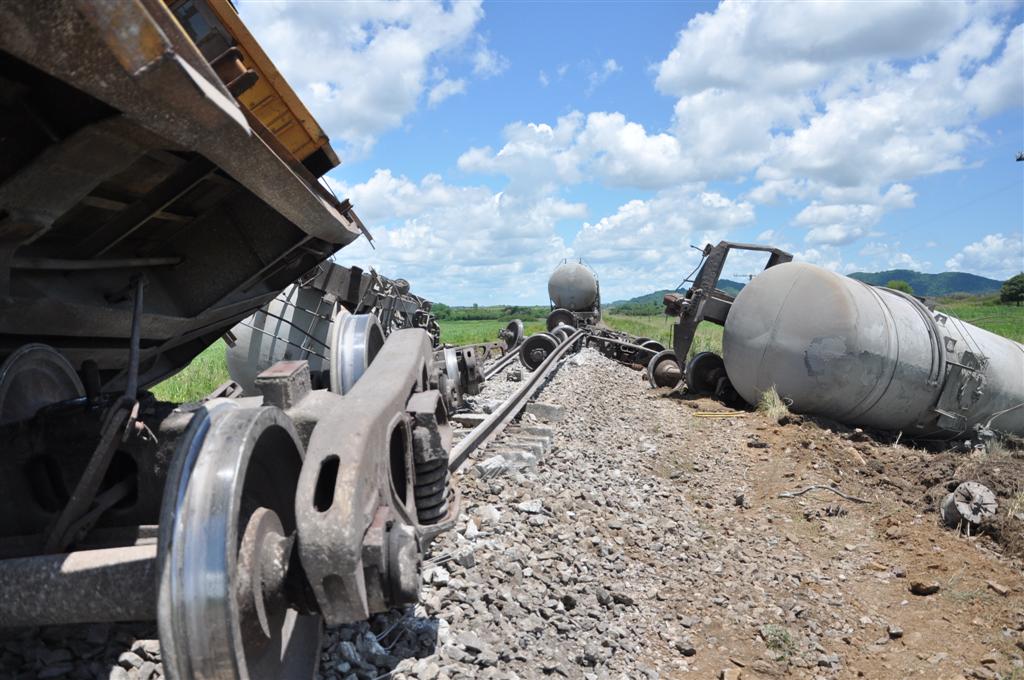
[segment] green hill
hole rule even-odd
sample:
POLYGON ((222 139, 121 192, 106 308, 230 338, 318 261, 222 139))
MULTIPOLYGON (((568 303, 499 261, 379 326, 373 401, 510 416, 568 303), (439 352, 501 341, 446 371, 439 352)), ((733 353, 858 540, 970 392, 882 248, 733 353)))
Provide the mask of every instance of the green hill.
POLYGON ((1002 284, 1001 281, 962 272, 946 272, 938 274, 929 274, 916 272, 909 270, 890 270, 874 273, 856 272, 848 276, 872 285, 884 285, 892 280, 903 280, 910 284, 915 295, 927 297, 939 297, 956 293, 966 293, 974 295, 998 293, 1002 284))
MULTIPOLYGON (((853 278, 872 285, 884 285, 892 280, 902 280, 908 282, 916 295, 924 297, 941 297, 957 293, 964 293, 972 295, 987 295, 999 292, 1002 282, 997 280, 971 274, 958 272, 946 272, 938 274, 929 274, 905 270, 889 270, 880 272, 859 272, 848 275, 853 278)), ((654 292, 626 300, 620 300, 605 305, 606 309, 615 313, 628 314, 660 314, 663 310, 662 297, 671 290, 659 290, 654 292)), ((746 284, 722 278, 719 282, 719 288, 731 295, 736 295, 746 284)))
MULTIPOLYGON (((654 304, 661 307, 664 295, 673 291, 668 289, 664 289, 626 300, 621 300, 605 304, 604 306, 611 309, 622 307, 637 305, 647 305, 654 304)), ((735 295, 742 289, 745 284, 725 279, 720 279, 718 288, 731 295, 735 295)))

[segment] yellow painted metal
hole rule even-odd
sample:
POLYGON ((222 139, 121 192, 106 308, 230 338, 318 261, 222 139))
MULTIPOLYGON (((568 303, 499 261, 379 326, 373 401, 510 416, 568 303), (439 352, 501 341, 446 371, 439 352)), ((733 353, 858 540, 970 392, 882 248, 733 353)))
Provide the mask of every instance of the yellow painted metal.
MULTIPOLYGON (((230 35, 233 44, 241 53, 244 66, 256 72, 259 77, 256 83, 238 96, 238 101, 258 119, 297 160, 302 161, 321 149, 331 167, 337 166, 340 162, 325 133, 242 21, 229 0, 194 0, 196 5, 203 5, 230 35)), ((170 5, 175 4, 176 0, 164 0, 170 5)))

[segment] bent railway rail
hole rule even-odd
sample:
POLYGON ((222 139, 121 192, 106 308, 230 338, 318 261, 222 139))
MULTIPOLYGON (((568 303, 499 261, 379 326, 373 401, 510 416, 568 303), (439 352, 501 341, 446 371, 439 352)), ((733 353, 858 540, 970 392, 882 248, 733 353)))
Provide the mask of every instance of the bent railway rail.
POLYGON ((484 370, 484 376, 485 380, 489 380, 493 376, 497 375, 507 368, 518 356, 518 352, 510 351, 484 370))
POLYGON ((472 452, 483 447, 495 438, 524 407, 545 382, 547 378, 557 367, 559 363, 580 338, 586 334, 586 330, 580 329, 570 335, 558 345, 536 369, 532 371, 512 396, 504 402, 457 444, 453 447, 449 459, 449 471, 454 473, 463 466, 472 452))

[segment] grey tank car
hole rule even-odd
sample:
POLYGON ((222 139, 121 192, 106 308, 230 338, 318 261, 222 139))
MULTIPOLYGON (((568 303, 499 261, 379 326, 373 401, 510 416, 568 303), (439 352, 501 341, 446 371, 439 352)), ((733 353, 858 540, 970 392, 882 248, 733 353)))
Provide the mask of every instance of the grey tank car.
POLYGON ((550 332, 562 324, 573 327, 594 325, 601 320, 600 288, 596 273, 581 261, 575 262, 563 262, 552 273, 548 281, 548 288, 551 310, 547 318, 547 328, 550 332))
POLYGON ((688 290, 665 295, 666 314, 676 317, 672 355, 689 390, 756 404, 764 392, 774 388, 795 412, 821 415, 847 424, 902 432, 905 437, 943 439, 992 436, 993 431, 1024 434, 1024 346, 928 307, 921 299, 888 288, 872 286, 810 264, 792 262, 791 254, 767 246, 722 242, 704 249, 704 261, 688 290), (728 255, 733 249, 768 253, 767 266, 734 297, 716 288, 728 255), (699 322, 710 321, 724 326, 722 356, 705 351, 687 359, 699 322))
POLYGON ((950 436, 987 428, 1024 434, 1024 345, 930 309, 915 297, 887 288, 868 285, 810 264, 794 262, 773 267, 758 275, 738 294, 726 320, 723 338, 723 360, 731 384, 747 402, 756 403, 761 393, 773 387, 799 412, 821 414, 842 422, 905 433, 915 437, 950 436))

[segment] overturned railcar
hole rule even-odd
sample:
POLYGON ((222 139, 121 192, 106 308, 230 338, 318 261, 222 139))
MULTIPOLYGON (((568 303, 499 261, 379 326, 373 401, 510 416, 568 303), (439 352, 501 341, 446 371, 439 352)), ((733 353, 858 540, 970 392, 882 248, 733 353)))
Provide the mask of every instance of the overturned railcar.
POLYGON ((317 179, 338 161, 326 138, 225 0, 57 0, 0 2, 0 280, 0 626, 157 619, 169 678, 315 678, 322 624, 355 620, 417 597, 421 550, 453 514, 447 481, 447 418, 439 393, 431 389, 432 349, 426 330, 409 329, 393 332, 347 394, 313 387, 307 362, 279 362, 255 378, 255 395, 179 406, 158 401, 145 389, 184 367, 201 351, 365 230, 349 202, 336 199, 317 179))
POLYGON ((313 387, 329 387, 342 394, 348 391, 382 347, 387 336, 399 329, 421 328, 427 332, 434 348, 440 343, 440 327, 431 311, 432 302, 411 293, 408 282, 402 279, 392 280, 375 272, 324 262, 297 282, 291 285, 253 315, 239 322, 226 336, 229 346, 225 355, 230 377, 248 394, 256 393, 256 379, 259 373, 284 360, 308 361, 313 387), (356 347, 366 347, 366 352, 357 352, 356 347))
POLYGON ((699 322, 710 321, 724 326, 722 356, 704 352, 680 363, 677 375, 684 378, 689 390, 756 403, 764 392, 774 388, 796 412, 820 415, 848 424, 903 432, 906 437, 951 438, 984 435, 993 430, 1024 435, 1024 346, 928 307, 921 299, 883 287, 872 286, 807 263, 793 262, 790 253, 766 246, 723 242, 705 247, 702 267, 688 290, 665 296, 666 314, 677 317, 674 333, 674 357, 687 357, 699 322), (767 265, 735 297, 716 288, 728 255, 733 249, 767 253, 767 265))
POLYGON ((920 300, 900 291, 869 285, 809 264, 793 262, 769 269, 753 279, 735 298, 726 320, 723 338, 724 367, 733 386, 745 400, 755 404, 761 393, 774 387, 799 412, 820 414, 842 422, 902 432, 911 437, 971 436, 979 427, 1024 434, 1024 345, 926 307, 920 300))

